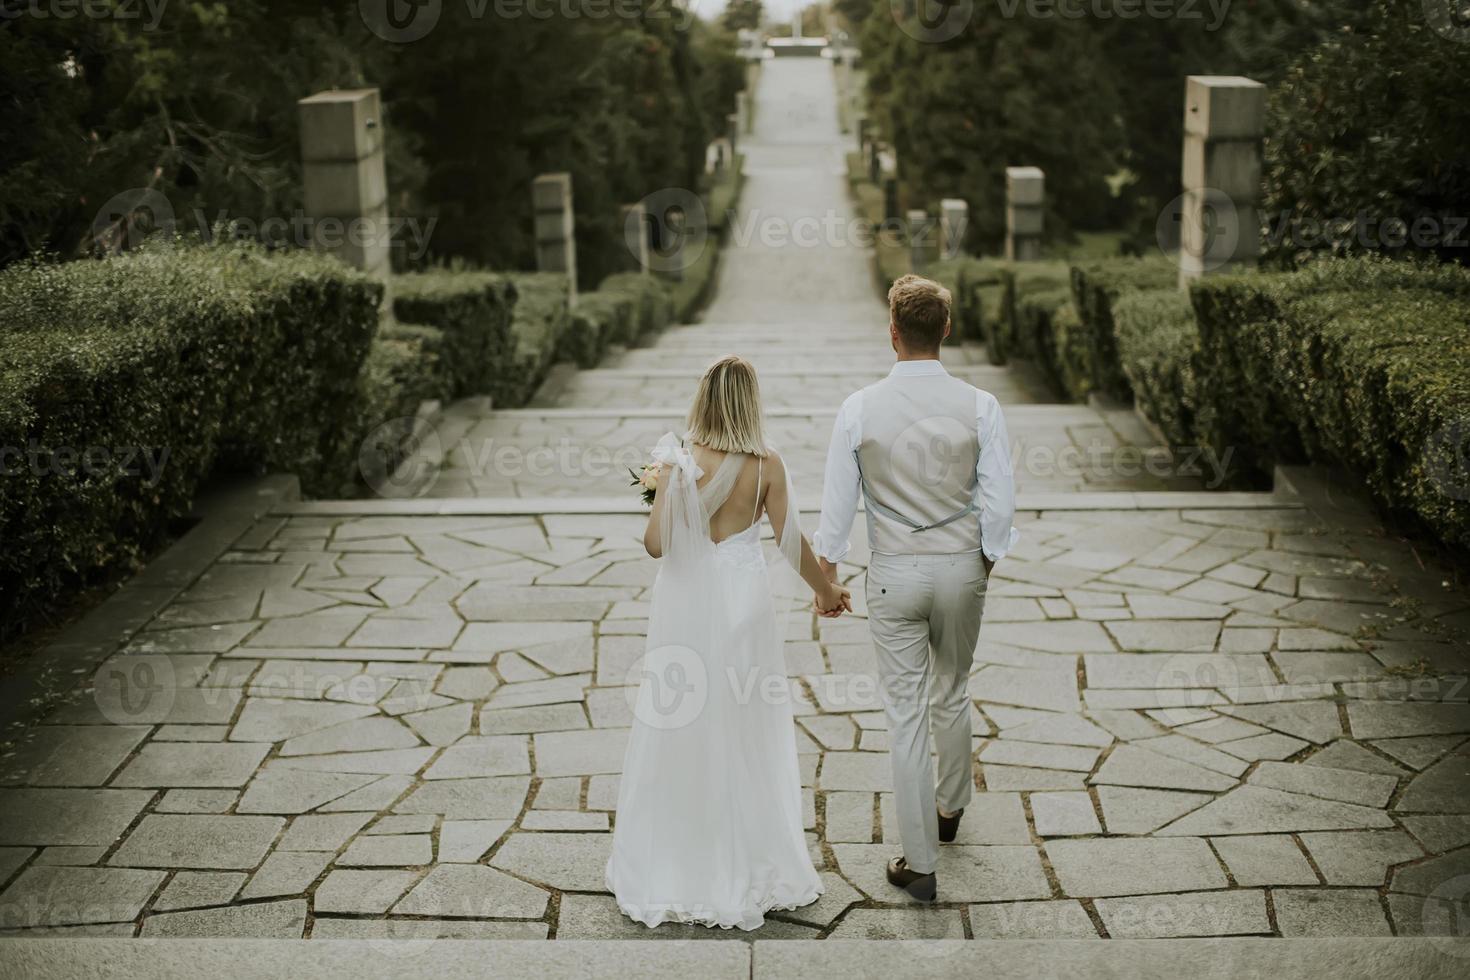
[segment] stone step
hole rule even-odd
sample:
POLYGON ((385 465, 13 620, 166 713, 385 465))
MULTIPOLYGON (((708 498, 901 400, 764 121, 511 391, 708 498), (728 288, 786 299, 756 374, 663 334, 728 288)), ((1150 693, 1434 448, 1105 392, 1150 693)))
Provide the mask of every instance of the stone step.
MULTIPOLYGON (((638 407, 557 407, 510 410, 484 415, 473 401, 457 416, 455 406, 426 450, 426 458, 445 460, 425 494, 436 497, 533 497, 614 496, 628 492, 629 470, 647 462, 649 451, 665 432, 683 433, 687 407, 681 404, 638 407)), ((1163 450, 1135 445, 1100 413, 1085 405, 1013 405, 1006 414, 1018 487, 1058 492, 1197 490, 1208 484, 1184 469, 1163 450)), ((819 501, 831 429, 842 393, 834 393, 826 405, 777 406, 766 410, 766 438, 781 453, 804 500, 819 501)))
MULTIPOLYGON (((647 514, 647 509, 629 487, 625 493, 605 496, 451 497, 420 497, 408 499, 372 498, 345 500, 280 501, 269 509, 272 516, 510 516, 560 514, 647 514)), ((1143 491, 1054 492, 1021 490, 1017 494, 1018 512, 1150 511, 1229 510, 1299 510, 1304 506, 1300 499, 1290 494, 1269 492, 1143 491)))
MULTIPOLYGON (((656 398, 663 403, 688 403, 693 400, 700 380, 698 370, 658 367, 596 368, 568 375, 564 384, 537 394, 534 404, 549 407, 569 407, 615 404, 637 404, 641 399, 656 398)), ((831 405, 833 412, 849 394, 881 379, 887 372, 876 368, 842 370, 794 367, 758 369, 762 403, 767 410, 797 406, 831 405)), ((950 373, 995 395, 1005 407, 1047 401, 1049 392, 1033 378, 992 366, 958 365, 950 373)), ((802 364, 802 358, 792 358, 794 364, 802 364)))
MULTIPOLYGON (((651 368, 682 371, 698 376, 715 360, 728 354, 737 354, 749 361, 759 374, 798 365, 810 365, 813 370, 841 373, 865 373, 875 379, 886 375, 893 365, 892 353, 857 353, 835 352, 830 348, 817 352, 785 349, 759 344, 734 344, 708 352, 666 351, 660 348, 636 349, 608 360, 608 366, 628 369, 651 368)), ((982 354, 950 359, 950 366, 967 364, 980 365, 986 363, 982 354)))
MULTIPOLYGON (((931 978, 1129 977, 1133 980, 1174 980, 1184 968, 1196 980, 1224 980, 1268 976, 1288 980, 1330 976, 1337 980, 1376 980, 1388 976, 1433 980, 1462 978, 1467 941, 1455 937, 1116 939, 835 940, 762 939, 760 932, 710 931, 711 942, 683 942, 652 939, 536 940, 371 939, 360 940, 164 939, 68 938, 0 940, 0 974, 41 980, 108 975, 190 980, 199 976, 225 976, 241 980, 272 980, 285 976, 395 980, 405 975, 457 978, 499 976, 686 978, 694 975, 715 980, 774 980, 833 976, 866 977, 909 975, 917 962, 931 978)), ((865 912, 866 917, 889 918, 900 931, 918 925, 911 912, 865 912)))

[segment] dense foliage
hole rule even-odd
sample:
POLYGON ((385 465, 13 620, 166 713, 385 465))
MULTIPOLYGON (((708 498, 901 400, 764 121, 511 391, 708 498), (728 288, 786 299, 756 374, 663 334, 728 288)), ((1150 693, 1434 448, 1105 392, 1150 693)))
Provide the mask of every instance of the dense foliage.
POLYGON ((0 446, 4 446, 4 492, 0 494, 0 620, 8 631, 25 627, 37 610, 96 573, 125 567, 146 552, 172 520, 185 514, 201 481, 216 470, 296 472, 307 487, 337 489, 355 450, 356 381, 377 324, 382 287, 328 257, 303 252, 289 258, 267 255, 257 248, 232 246, 194 249, 153 248, 101 262, 19 263, 0 273, 0 345, 7 355, 0 367, 0 446))
POLYGON ((256 236, 271 217, 290 217, 302 207, 296 100, 322 89, 379 86, 385 103, 391 214, 427 233, 427 250, 405 247, 394 254, 398 267, 455 258, 504 269, 534 265, 529 187, 536 173, 564 170, 573 173, 581 279, 589 289, 624 261, 619 206, 666 186, 695 188, 708 140, 719 131, 744 78, 732 36, 665 2, 630 3, 556 7, 556 17, 498 16, 492 5, 444 3, 433 30, 409 43, 388 43, 366 26, 356 0, 246 0, 163 4, 156 25, 147 20, 147 5, 109 0, 114 17, 8 18, 0 35, 0 97, 8 138, 0 143, 0 265, 45 249, 68 257, 95 250, 94 225, 125 217, 130 201, 115 196, 144 189, 158 193, 183 230, 209 232, 222 220, 256 236))
POLYGON ((1441 0, 1376 0, 1363 24, 1341 30, 1291 68, 1271 93, 1267 130, 1263 214, 1266 224, 1266 255, 1283 263, 1309 252, 1429 253, 1464 264, 1470 261, 1470 154, 1465 137, 1470 131, 1470 105, 1459 84, 1470 72, 1470 26, 1463 27, 1458 41, 1437 33, 1425 16, 1441 0))

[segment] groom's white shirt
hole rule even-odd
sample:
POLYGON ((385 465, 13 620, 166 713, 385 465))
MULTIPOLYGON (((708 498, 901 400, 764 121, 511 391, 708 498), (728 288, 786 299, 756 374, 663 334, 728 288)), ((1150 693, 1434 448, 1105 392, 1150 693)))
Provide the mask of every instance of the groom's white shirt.
MULTIPOLYGON (((980 550, 993 562, 1005 557, 1020 536, 1013 526, 1015 503, 1013 470, 1010 457, 1010 444, 1001 408, 993 395, 976 387, 974 416, 979 452, 976 467, 975 500, 979 518, 969 523, 974 535, 971 550, 980 550)), ((861 479, 857 457, 863 438, 863 404, 866 389, 855 392, 843 402, 834 426, 828 452, 819 527, 812 540, 814 552, 832 563, 840 562, 850 551, 850 535, 861 493, 861 479)), ((932 376, 950 377, 938 359, 897 361, 882 385, 893 379, 932 376)), ((870 511, 868 521, 891 521, 888 517, 870 511)))

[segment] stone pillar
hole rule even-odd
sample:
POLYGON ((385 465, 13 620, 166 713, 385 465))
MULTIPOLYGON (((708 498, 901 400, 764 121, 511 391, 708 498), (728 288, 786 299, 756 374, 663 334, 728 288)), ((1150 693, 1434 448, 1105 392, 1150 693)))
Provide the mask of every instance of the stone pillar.
POLYGON ((621 209, 625 240, 630 258, 630 267, 645 274, 650 273, 649 217, 643 203, 639 203, 623 205, 621 209))
POLYGON ((870 182, 881 186, 883 179, 883 166, 881 146, 879 141, 874 139, 869 141, 867 161, 868 165, 870 182))
POLYGON ((910 270, 915 273, 921 273, 928 264, 928 240, 932 230, 929 214, 921 209, 910 209, 907 213, 907 225, 910 249, 910 270))
POLYGON ((753 97, 751 92, 748 88, 737 93, 737 114, 739 118, 741 135, 747 135, 753 132, 753 97))
POLYGON ((1262 83, 1240 76, 1187 76, 1182 173, 1183 193, 1180 200, 1180 286, 1206 274, 1235 271, 1255 264, 1260 248, 1258 205, 1261 171, 1261 142, 1264 131, 1266 88, 1262 83))
POLYGON ((569 303, 575 303, 577 293, 572 180, 570 173, 560 172, 536 176, 532 186, 537 266, 537 270, 567 274, 569 283, 569 303))
MULTIPOLYGON (((391 273, 390 258, 391 239, 383 148, 383 132, 379 90, 371 89, 328 90, 297 101, 303 166, 303 196, 313 247, 334 254, 351 265, 387 282, 391 273)), ((385 298, 384 309, 391 308, 385 298)))
POLYGON ((1040 243, 1043 227, 1044 173, 1037 167, 1006 167, 1007 204, 1006 209, 1006 258, 1010 261, 1034 261, 1040 258, 1040 243))
POLYGON ((740 121, 738 113, 732 113, 726 116, 728 138, 732 157, 739 153, 739 143, 740 121))
POLYGON ((946 259, 953 259, 960 255, 968 222, 968 205, 963 199, 948 198, 941 200, 940 231, 940 244, 941 256, 946 259))

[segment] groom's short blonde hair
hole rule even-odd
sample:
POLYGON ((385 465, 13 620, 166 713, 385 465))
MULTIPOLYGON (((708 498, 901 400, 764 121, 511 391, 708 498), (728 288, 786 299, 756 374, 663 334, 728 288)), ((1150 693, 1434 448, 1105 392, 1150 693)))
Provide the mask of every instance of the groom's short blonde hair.
POLYGON ((949 290, 935 281, 913 274, 907 274, 897 278, 888 293, 892 321, 907 347, 922 351, 937 350, 943 340, 945 329, 950 320, 952 297, 949 290))

